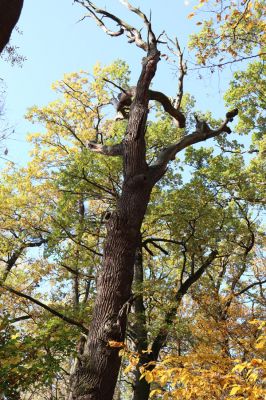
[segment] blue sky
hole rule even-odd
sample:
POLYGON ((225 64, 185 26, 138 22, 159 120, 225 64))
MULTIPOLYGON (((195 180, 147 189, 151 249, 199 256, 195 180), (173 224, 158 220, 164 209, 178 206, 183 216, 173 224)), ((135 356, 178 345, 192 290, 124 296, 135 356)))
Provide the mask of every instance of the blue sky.
MULTIPOLYGON (((25 141, 26 133, 42 129, 32 125, 23 118, 28 107, 35 105, 44 105, 55 98, 55 94, 51 89, 52 82, 61 78, 64 73, 82 70, 91 71, 94 64, 98 61, 107 64, 118 58, 126 60, 132 72, 133 83, 137 80, 141 67, 141 59, 144 55, 143 51, 133 45, 128 44, 125 37, 110 38, 90 19, 78 22, 84 14, 84 9, 70 0, 25 0, 21 17, 18 26, 23 33, 20 35, 15 32, 12 37, 12 43, 19 46, 19 52, 27 58, 22 67, 12 66, 0 59, 0 77, 4 79, 6 87, 5 110, 5 117, 8 124, 14 128, 15 132, 7 142, 7 146, 9 151, 8 158, 20 166, 26 163, 29 146, 25 141)), ((152 8, 152 19, 155 32, 158 36, 164 29, 172 37, 177 36, 182 47, 186 46, 189 35, 196 29, 194 20, 188 20, 187 16, 192 10, 195 0, 166 0, 162 2, 158 0, 132 1, 133 5, 141 5, 142 9, 148 13, 152 8)), ((224 110, 222 96, 226 88, 224 84, 231 74, 226 71, 223 76, 223 86, 218 73, 204 75, 200 80, 197 73, 191 73, 185 83, 185 90, 194 94, 197 100, 197 106, 204 111, 208 109, 212 110, 215 116, 224 116, 224 110)), ((177 83, 174 68, 161 60, 153 87, 170 95, 175 95, 177 83)), ((100 7, 107 5, 109 10, 141 28, 141 22, 138 17, 131 13, 117 0, 95 0, 100 7)))

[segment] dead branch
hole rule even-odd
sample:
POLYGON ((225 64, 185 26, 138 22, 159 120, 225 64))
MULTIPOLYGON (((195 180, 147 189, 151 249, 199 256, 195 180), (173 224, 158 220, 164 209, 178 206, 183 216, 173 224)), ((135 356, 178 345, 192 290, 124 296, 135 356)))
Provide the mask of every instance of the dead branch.
POLYGON ((234 109, 226 114, 226 118, 219 128, 215 130, 211 129, 205 121, 199 121, 196 117, 196 131, 184 137, 178 142, 169 146, 162 151, 159 155, 156 162, 153 165, 153 167, 159 166, 165 169, 169 161, 174 160, 177 153, 190 146, 197 143, 204 141, 208 139, 213 138, 224 132, 229 134, 232 130, 226 125, 232 121, 234 117, 238 114, 238 110, 234 109))
POLYGON ((147 17, 140 9, 133 6, 127 1, 129 0, 120 0, 120 2, 124 5, 131 11, 139 16, 143 21, 147 29, 148 33, 148 46, 152 45, 155 46, 156 46, 157 40, 155 35, 151 27, 151 22, 147 17))
POLYGON ((174 104, 174 108, 178 109, 180 108, 183 95, 183 88, 184 78, 187 72, 187 66, 186 62, 183 61, 183 52, 180 47, 180 45, 177 38, 176 37, 174 41, 165 34, 165 36, 167 39, 167 41, 171 43, 176 49, 176 50, 170 47, 168 43, 167 44, 169 51, 173 54, 178 57, 179 63, 179 67, 178 86, 178 90, 174 104))
MULTIPOLYGON (((74 2, 78 3, 87 9, 89 16, 93 18, 98 26, 107 34, 112 37, 119 36, 125 33, 129 40, 129 43, 135 43, 137 47, 139 47, 147 52, 149 49, 149 44, 145 42, 142 38, 140 31, 123 20, 111 13, 103 9, 99 8, 92 2, 88 0, 74 0, 74 2), (109 29, 103 21, 103 18, 107 18, 115 23, 121 28, 117 31, 113 31, 109 29)), ((132 12, 136 12, 137 9, 131 6, 128 2, 123 2, 132 12)), ((138 15, 143 19, 145 15, 139 11, 138 15)))

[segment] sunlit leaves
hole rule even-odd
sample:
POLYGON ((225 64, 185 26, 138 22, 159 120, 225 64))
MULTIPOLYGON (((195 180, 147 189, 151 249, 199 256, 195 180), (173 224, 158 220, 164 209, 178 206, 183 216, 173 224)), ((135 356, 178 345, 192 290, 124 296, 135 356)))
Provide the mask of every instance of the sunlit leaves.
MULTIPOLYGON (((199 349, 193 353, 182 356, 174 355, 170 355, 166 356, 151 369, 149 363, 141 368, 141 379, 144 379, 153 386, 150 394, 151 398, 166 399, 189 399, 194 400, 199 399, 203 400, 212 399, 219 400, 225 396, 226 399, 237 399, 262 400, 264 393, 263 384, 266 374, 266 362, 261 358, 252 358, 252 351, 250 352, 251 360, 243 362, 241 360, 227 357, 215 353, 215 349, 209 346, 209 350, 204 353, 199 349)), ((129 367, 127 367, 127 374, 129 371, 129 367)))
POLYGON ((265 56, 265 11, 264 2, 259 0, 238 2, 226 1, 205 1, 201 1, 194 7, 196 12, 189 14, 188 19, 196 15, 205 17, 200 32, 191 36, 190 47, 196 50, 196 55, 198 63, 204 65, 212 65, 221 66, 226 63, 255 56, 261 57, 265 56))

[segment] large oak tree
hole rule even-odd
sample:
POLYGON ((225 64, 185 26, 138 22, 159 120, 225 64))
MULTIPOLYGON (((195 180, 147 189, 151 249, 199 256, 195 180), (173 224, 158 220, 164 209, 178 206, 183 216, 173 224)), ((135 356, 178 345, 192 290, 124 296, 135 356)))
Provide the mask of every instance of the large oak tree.
MULTIPOLYGON (((121 19, 105 10, 99 8, 90 1, 76 1, 84 6, 100 27, 108 34, 112 36, 118 36, 124 34, 146 53, 142 61, 142 70, 136 87, 122 93, 116 106, 117 110, 128 117, 128 121, 122 142, 112 146, 106 146, 99 143, 90 142, 88 146, 90 150, 109 156, 121 157, 123 164, 123 181, 121 193, 117 201, 116 207, 108 217, 107 234, 105 241, 101 273, 97 282, 97 294, 92 318, 87 339, 72 381, 73 387, 71 395, 73 399, 82 400, 105 400, 112 399, 121 362, 117 348, 110 345, 111 342, 123 342, 125 337, 127 316, 127 311, 131 301, 131 288, 132 284, 136 251, 140 243, 140 231, 153 187, 164 175, 170 161, 174 159, 177 153, 192 145, 231 131, 227 124, 237 115, 237 110, 229 111, 218 129, 211 129, 207 122, 196 119, 195 131, 186 135, 179 141, 168 146, 159 153, 155 162, 149 165, 146 158, 146 143, 145 138, 150 101, 155 100, 160 103, 166 112, 170 114, 175 121, 178 128, 186 128, 186 119, 180 108, 182 93, 182 82, 185 72, 185 67, 181 68, 180 84, 180 91, 174 106, 165 94, 150 89, 151 82, 156 73, 157 65, 160 60, 160 36, 156 36, 147 16, 139 9, 124 1, 129 10, 136 14, 142 19, 147 31, 147 41, 143 39, 141 32, 121 19), (115 22, 119 26, 118 31, 111 31, 104 22, 108 20, 115 22), (128 116, 125 108, 129 108, 128 116)), ((205 263, 211 263, 217 253, 217 249, 212 249, 206 257, 205 263)))

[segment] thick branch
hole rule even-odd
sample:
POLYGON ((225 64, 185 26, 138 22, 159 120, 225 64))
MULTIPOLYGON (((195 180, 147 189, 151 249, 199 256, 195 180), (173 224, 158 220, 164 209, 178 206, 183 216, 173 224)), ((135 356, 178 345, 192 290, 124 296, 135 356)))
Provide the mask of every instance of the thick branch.
POLYGON ((81 323, 72 319, 72 318, 66 316, 54 309, 34 298, 29 295, 20 292, 8 286, 1 283, 0 284, 0 288, 2 288, 16 295, 17 296, 24 298, 30 301, 48 311, 52 314, 68 323, 72 325, 74 325, 81 329, 83 332, 88 333, 88 329, 81 323))
MULTIPOLYGON (((164 93, 158 91, 148 90, 148 101, 153 100, 159 102, 163 107, 165 112, 169 113, 173 118, 176 124, 180 128, 185 128, 185 117, 183 113, 173 106, 170 100, 164 93)), ((132 87, 127 90, 123 89, 123 93, 119 94, 119 101, 115 101, 116 110, 119 112, 125 112, 125 108, 129 108, 132 103, 134 97, 136 93, 136 87, 132 87)), ((122 114, 126 117, 128 115, 122 114)))
POLYGON ((122 156, 123 152, 123 148, 122 144, 112 145, 114 146, 103 145, 93 142, 89 142, 88 141, 87 146, 91 151, 101 154, 109 156, 122 156))
POLYGON ((167 147, 160 153, 156 162, 153 166, 160 166, 166 168, 169 161, 174 160, 177 153, 192 145, 220 135, 223 132, 227 133, 231 133, 231 129, 227 125, 229 121, 230 123, 238 113, 237 109, 227 113, 224 121, 219 128, 215 130, 211 129, 205 121, 200 121, 196 118, 197 122, 196 131, 184 137, 178 142, 167 147))
POLYGON ((163 106, 164 110, 172 116, 176 122, 179 128, 184 128, 185 126, 185 118, 184 114, 174 107, 169 99, 166 95, 161 92, 150 90, 149 91, 149 98, 150 100, 154 100, 158 102, 163 106))
POLYGON ((142 242, 142 245, 150 255, 154 256, 153 252, 148 248, 148 243, 152 244, 153 246, 157 248, 161 251, 166 255, 169 255, 168 251, 165 250, 162 246, 157 244, 156 242, 160 242, 171 243, 182 245, 184 246, 184 243, 179 241, 171 240, 173 239, 155 238, 149 238, 142 242))
POLYGON ((184 246, 184 242, 175 240, 173 239, 160 238, 154 237, 150 237, 152 238, 149 238, 142 242, 142 245, 144 245, 151 242, 163 242, 176 244, 184 246))
MULTIPOLYGON (((151 244, 162 252, 163 254, 168 255, 169 255, 168 251, 167 251, 163 248, 161 248, 163 247, 155 242, 151 241, 150 242, 151 244)), ((147 244, 145 244, 144 247, 147 251, 147 244)))

